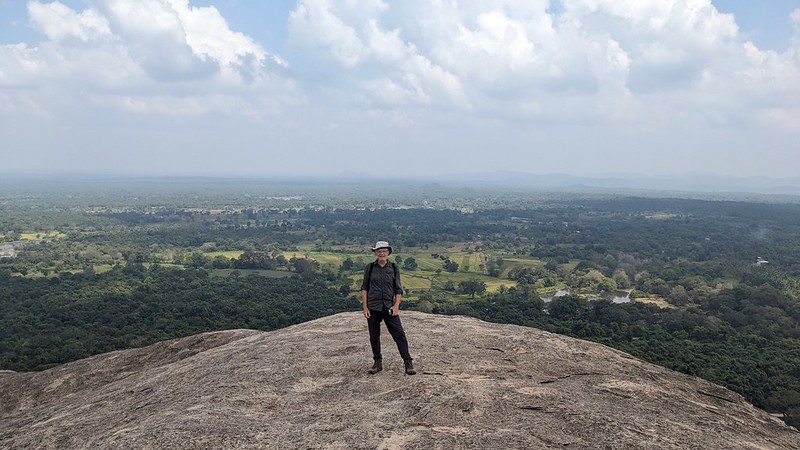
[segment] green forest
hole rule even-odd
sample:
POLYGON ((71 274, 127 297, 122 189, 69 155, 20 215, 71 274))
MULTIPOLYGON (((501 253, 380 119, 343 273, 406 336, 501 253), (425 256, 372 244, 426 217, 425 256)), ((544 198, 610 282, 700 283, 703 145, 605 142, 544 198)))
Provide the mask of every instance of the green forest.
POLYGON ((207 331, 240 328, 272 330, 339 312, 360 310, 357 291, 364 265, 372 259, 369 249, 376 240, 391 241, 406 291, 402 308, 438 314, 463 314, 494 322, 518 324, 603 343, 642 359, 728 387, 793 426, 800 427, 800 197, 644 192, 550 191, 392 182, 358 184, 283 180, 158 178, 148 179, 54 177, 0 181, 0 370, 35 371, 103 352, 135 347, 207 331))

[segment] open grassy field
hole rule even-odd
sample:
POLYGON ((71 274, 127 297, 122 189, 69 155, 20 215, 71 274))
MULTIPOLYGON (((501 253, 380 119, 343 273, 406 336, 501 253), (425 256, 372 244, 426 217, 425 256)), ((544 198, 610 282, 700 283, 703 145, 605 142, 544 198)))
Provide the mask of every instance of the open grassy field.
POLYGON ((295 273, 286 271, 266 270, 237 269, 216 269, 211 272, 211 276, 218 277, 228 277, 232 272, 237 271, 244 277, 252 274, 269 278, 283 278, 290 277, 295 273))
POLYGON ((417 263, 418 270, 422 271, 433 272, 438 269, 443 269, 443 261, 437 258, 433 258, 430 254, 415 254, 413 256, 417 263))
POLYGON ((405 271, 401 273, 401 278, 403 285, 406 290, 410 290, 412 293, 421 290, 426 290, 430 289, 432 285, 432 281, 430 277, 419 274, 412 271, 405 271))
POLYGON ((113 265, 109 264, 104 264, 102 265, 95 265, 94 268, 95 273, 102 273, 110 271, 113 267, 113 265))
POLYGON ((239 257, 242 253, 245 253, 242 251, 216 251, 207 253, 206 252, 206 256, 213 258, 217 256, 223 256, 229 259, 235 259, 239 257))
POLYGON ((513 258, 504 258, 503 263, 503 267, 500 276, 502 278, 507 277, 510 270, 516 267, 537 268, 543 267, 546 263, 541 260, 533 258, 525 258, 515 257, 513 258))
POLYGON ((459 252, 451 256, 451 259, 459 263, 459 271, 464 272, 483 273, 483 253, 463 253, 459 252))
POLYGON ((672 308, 676 308, 675 306, 671 305, 664 299, 660 297, 654 297, 652 298, 639 298, 633 299, 634 302, 641 303, 645 303, 652 304, 659 307, 663 309, 672 308))
POLYGON ((30 241, 42 239, 58 239, 62 238, 67 235, 64 233, 54 231, 52 232, 28 232, 20 233, 20 240, 24 241, 26 240, 30 241))
POLYGON ((342 262, 349 257, 352 260, 357 262, 360 257, 363 264, 373 260, 374 256, 370 253, 338 253, 307 250, 309 251, 284 252, 282 253, 285 258, 290 259, 293 257, 300 258, 311 258, 323 265, 333 266, 337 268, 341 266, 342 262))

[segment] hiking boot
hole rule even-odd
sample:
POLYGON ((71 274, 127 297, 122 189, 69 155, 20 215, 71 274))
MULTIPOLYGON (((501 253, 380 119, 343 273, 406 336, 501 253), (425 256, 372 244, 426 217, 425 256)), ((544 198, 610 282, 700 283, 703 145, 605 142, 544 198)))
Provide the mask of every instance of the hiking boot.
POLYGON ((382 360, 378 359, 375 359, 373 365, 368 371, 369 374, 375 374, 381 371, 382 371, 382 360))
POLYGON ((408 359, 410 360, 404 360, 405 368, 405 373, 408 375, 412 375, 416 374, 416 372, 413 366, 412 361, 412 360, 408 359))

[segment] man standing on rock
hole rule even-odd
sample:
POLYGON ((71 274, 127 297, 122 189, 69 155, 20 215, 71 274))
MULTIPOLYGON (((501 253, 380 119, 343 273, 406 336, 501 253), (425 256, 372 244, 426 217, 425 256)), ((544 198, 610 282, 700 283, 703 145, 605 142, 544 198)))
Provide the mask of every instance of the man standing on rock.
POLYGON ((368 373, 375 374, 382 370, 382 361, 380 337, 380 322, 384 321, 389 332, 396 344, 405 366, 405 374, 410 375, 416 374, 408 348, 408 342, 399 315, 399 307, 403 290, 401 283, 399 269, 395 263, 389 262, 388 258, 392 251, 392 247, 385 241, 378 241, 372 250, 378 259, 366 265, 361 286, 363 313, 368 323, 369 333, 374 362, 368 373))

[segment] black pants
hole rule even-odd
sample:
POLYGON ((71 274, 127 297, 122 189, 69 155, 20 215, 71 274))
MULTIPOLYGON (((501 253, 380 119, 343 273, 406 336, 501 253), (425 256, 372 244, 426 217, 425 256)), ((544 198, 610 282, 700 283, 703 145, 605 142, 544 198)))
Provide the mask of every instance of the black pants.
POLYGON ((389 332, 397 346, 399 353, 404 360, 412 360, 408 347, 408 342, 399 316, 391 316, 388 309, 384 308, 383 311, 370 310, 370 318, 367 319, 371 346, 374 359, 382 359, 380 337, 380 322, 384 321, 389 332))

